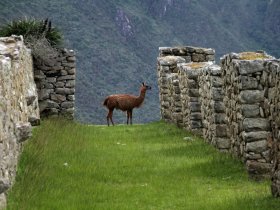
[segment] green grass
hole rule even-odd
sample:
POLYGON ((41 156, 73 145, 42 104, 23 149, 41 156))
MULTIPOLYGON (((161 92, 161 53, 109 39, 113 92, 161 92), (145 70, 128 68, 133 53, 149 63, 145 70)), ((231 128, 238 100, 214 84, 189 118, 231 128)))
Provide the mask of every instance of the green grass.
POLYGON ((202 139, 192 136, 184 131, 163 122, 157 122, 144 125, 125 126, 121 125, 113 127, 84 125, 67 121, 50 119, 43 121, 42 125, 35 129, 33 137, 26 144, 20 160, 16 182, 8 196, 8 210, 15 209, 25 210, 40 209, 64 210, 79 209, 118 210, 156 209, 160 210, 179 209, 203 210, 212 209, 216 210, 223 209, 251 209, 258 210, 279 209, 280 201, 271 197, 270 190, 270 183, 250 181, 241 162, 225 154, 220 153, 210 146, 204 143, 202 139), (192 140, 183 140, 188 135, 192 140))

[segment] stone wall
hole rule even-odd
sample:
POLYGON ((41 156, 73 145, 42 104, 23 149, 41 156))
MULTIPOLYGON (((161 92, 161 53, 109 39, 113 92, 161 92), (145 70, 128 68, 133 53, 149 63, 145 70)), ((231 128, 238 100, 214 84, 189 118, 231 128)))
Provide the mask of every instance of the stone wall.
MULTIPOLYGON (((201 117, 194 112, 201 112, 196 110, 200 108, 196 102, 197 101, 190 101, 195 110, 192 110, 193 114, 187 113, 188 108, 184 106, 188 106, 190 102, 186 102, 186 98, 182 98, 181 96, 186 94, 185 90, 182 89, 182 85, 180 85, 180 78, 184 77, 184 72, 190 72, 182 69, 189 68, 185 66, 180 66, 180 64, 192 63, 197 62, 210 62, 214 61, 215 55, 215 51, 212 49, 186 46, 184 47, 179 47, 175 48, 167 47, 163 47, 159 48, 159 53, 157 69, 158 77, 159 91, 161 115, 164 120, 169 122, 173 122, 181 127, 185 127, 187 124, 195 129, 199 131, 201 127, 201 117), (188 114, 193 116, 193 120, 187 122, 183 116, 188 114), (191 124, 197 124, 193 126, 191 124)), ((194 73, 193 77, 196 77, 193 79, 190 78, 189 84, 192 80, 196 80, 198 75, 194 73)), ((198 92, 198 86, 194 84, 194 92, 198 92)), ((190 95, 191 99, 187 98, 190 100, 196 100, 190 95)), ((190 90, 189 94, 192 94, 190 90)))
POLYGON ((278 197, 280 197, 280 62, 279 60, 277 61, 273 61, 266 63, 266 69, 268 69, 268 75, 267 80, 269 88, 268 95, 268 103, 270 108, 269 111, 269 119, 271 124, 272 132, 272 141, 273 139, 272 148, 272 156, 273 160, 272 173, 272 184, 271 189, 273 196, 278 197))
POLYGON ((11 36, 13 37, 0 38, 0 130, 0 209, 4 208, 6 201, 6 193, 14 181, 18 159, 22 146, 22 142, 29 138, 32 132, 31 125, 38 125, 40 122, 40 116, 58 115, 62 115, 73 120, 74 111, 75 91, 75 75, 76 71, 75 64, 75 55, 74 51, 64 49, 50 55, 46 55, 41 59, 32 58, 30 50, 25 47, 22 36, 11 36))
POLYGON ((178 75, 177 73, 172 73, 168 79, 168 93, 167 95, 169 99, 169 110, 170 118, 171 122, 175 123, 177 126, 182 127, 183 122, 182 109, 182 105, 181 101, 179 84, 178 75))
POLYGON ((214 50, 202 48, 187 47, 169 48, 160 48, 158 60, 158 81, 160 92, 161 114, 163 120, 175 123, 191 131, 198 131, 202 130, 203 135, 206 141, 212 144, 221 151, 228 151, 243 160, 246 165, 250 177, 257 179, 266 177, 270 177, 272 169, 272 192, 274 196, 280 196, 280 99, 280 61, 262 51, 253 52, 233 53, 226 55, 221 58, 221 67, 209 62, 214 56, 214 50), (168 87, 173 82, 179 89, 172 87, 177 92, 176 97, 170 97, 175 92, 169 91, 168 87), (180 120, 183 124, 178 123, 173 112, 180 113, 180 120), (177 109, 169 108, 176 102, 177 109), (202 59, 212 58, 209 60, 202 59))
POLYGON ((268 111, 269 109, 265 102, 268 97, 268 80, 267 76, 269 71, 266 67, 266 63, 273 59, 272 57, 262 52, 255 52, 250 53, 242 53, 238 54, 232 53, 225 56, 221 59, 221 64, 224 81, 224 87, 225 94, 224 101, 227 119, 227 128, 231 144, 231 149, 232 153, 241 158, 246 164, 249 175, 255 178, 260 178, 263 176, 270 176, 271 164, 271 142, 269 141, 271 138, 271 130, 268 111))
POLYGON ((39 123, 39 110, 37 93, 33 75, 33 65, 30 51, 24 46, 22 37, 12 36, 14 37, 0 38, 0 209, 5 208, 6 199, 5 194, 13 182, 16 174, 16 167, 22 144, 31 134, 31 124, 35 125, 39 123))
POLYGON ((204 69, 201 73, 199 77, 199 93, 200 95, 202 120, 203 134, 204 139, 217 148, 221 151, 230 151, 230 141, 227 134, 227 128, 225 111, 225 107, 223 101, 224 96, 222 72, 220 66, 215 65, 211 65, 204 69))
POLYGON ((202 122, 200 93, 199 92, 199 76, 203 70, 213 63, 211 62, 201 62, 197 63, 189 63, 179 64, 179 72, 181 95, 182 106, 183 116, 183 127, 194 132, 198 134, 202 134, 202 122))
POLYGON ((37 86, 39 98, 40 113, 42 117, 52 115, 62 115, 72 119, 74 115, 75 87, 76 60, 74 51, 65 49, 51 55, 47 55, 42 59, 34 59, 34 67, 35 81, 37 86))

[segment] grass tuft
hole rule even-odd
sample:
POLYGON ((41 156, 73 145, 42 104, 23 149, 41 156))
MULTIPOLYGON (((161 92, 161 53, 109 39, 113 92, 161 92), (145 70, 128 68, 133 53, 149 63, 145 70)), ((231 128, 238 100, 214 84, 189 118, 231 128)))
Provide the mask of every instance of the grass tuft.
POLYGON ((188 66, 192 68, 193 69, 199 69, 204 67, 208 64, 209 65, 207 62, 193 62, 191 63, 187 63, 186 66, 188 66))
POLYGON ((150 209, 201 209, 205 210, 212 209, 232 209, 260 210, 279 209, 280 201, 271 197, 268 182, 255 182, 248 180, 243 164, 229 155, 217 152, 212 146, 205 144, 203 140, 164 122, 156 122, 144 125, 135 125, 131 126, 121 125, 112 127, 102 126, 84 125, 60 119, 43 120, 42 125, 34 130, 34 135, 26 144, 20 160, 16 182, 8 196, 8 210, 19 209, 23 210, 42 209, 96 209, 100 210, 115 209, 125 210, 150 209))
POLYGON ((239 54, 239 59, 242 60, 259 60, 268 59, 271 57, 268 57, 265 53, 251 52, 243 52, 239 54))

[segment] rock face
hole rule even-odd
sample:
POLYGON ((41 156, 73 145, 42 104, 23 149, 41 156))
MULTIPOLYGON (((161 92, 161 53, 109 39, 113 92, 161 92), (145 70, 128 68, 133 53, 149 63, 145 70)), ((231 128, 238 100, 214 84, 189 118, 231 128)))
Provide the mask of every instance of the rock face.
POLYGON ((49 57, 42 59, 34 59, 34 68, 35 80, 38 91, 39 96, 39 100, 40 114, 42 117, 52 115, 62 115, 68 118, 73 119, 74 115, 75 87, 75 79, 76 67, 75 60, 76 62, 75 54, 73 50, 68 50, 64 49, 64 50, 59 51, 57 55, 50 55, 49 57))
POLYGON ((0 209, 5 207, 6 200, 5 195, 7 191, 12 184, 15 178, 17 161, 21 148, 22 144, 27 138, 31 136, 31 124, 35 125, 40 123, 38 99, 33 73, 33 64, 30 50, 25 47, 21 36, 11 36, 13 37, 0 38, 0 117, 0 209))
POLYGON ((232 53, 226 55, 221 58, 221 67, 213 64, 214 50, 210 49, 191 47, 180 47, 174 48, 164 47, 159 49, 158 66, 158 83, 160 92, 161 114, 163 120, 175 123, 179 126, 189 130, 198 132, 199 134, 201 130, 206 141, 212 144, 221 151, 229 152, 243 160, 247 167, 248 172, 251 178, 260 179, 264 177, 270 177, 272 169, 272 192, 274 196, 280 197, 280 104, 280 61, 272 57, 261 51, 256 52, 232 53))

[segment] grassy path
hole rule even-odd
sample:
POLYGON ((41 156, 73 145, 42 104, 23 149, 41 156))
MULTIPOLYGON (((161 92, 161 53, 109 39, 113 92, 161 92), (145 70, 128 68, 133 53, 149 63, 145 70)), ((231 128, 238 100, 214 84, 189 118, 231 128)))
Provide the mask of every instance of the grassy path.
POLYGON ((225 154, 221 154, 198 138, 193 137, 187 133, 171 125, 160 122, 144 125, 122 126, 109 127, 105 126, 88 126, 60 120, 46 120, 40 127, 36 128, 32 139, 28 141, 22 154, 16 182, 8 198, 8 209, 30 210, 35 209, 69 210, 73 209, 124 210, 152 209, 159 210, 173 210, 177 209, 204 210, 210 209, 217 210, 222 209, 267 210, 280 208, 280 201, 271 197, 269 182, 258 183, 248 180, 243 164, 225 154))

